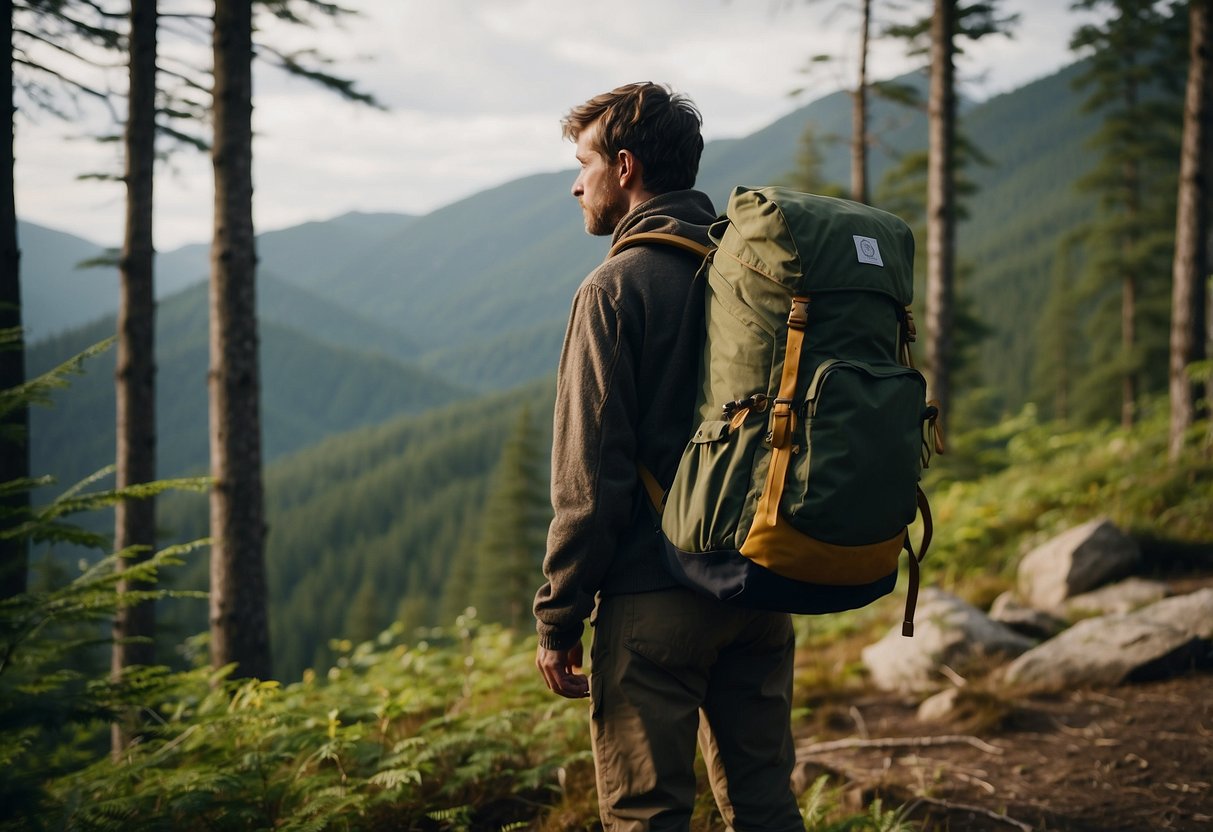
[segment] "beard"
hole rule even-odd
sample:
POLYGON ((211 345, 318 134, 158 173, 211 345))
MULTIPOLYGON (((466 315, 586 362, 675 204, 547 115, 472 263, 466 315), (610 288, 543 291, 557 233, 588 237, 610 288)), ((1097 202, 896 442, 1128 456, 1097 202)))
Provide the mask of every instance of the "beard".
POLYGON ((586 233, 595 236, 609 236, 613 234, 619 223, 627 213, 627 205, 622 191, 605 194, 601 200, 594 202, 582 201, 581 205, 584 216, 586 233))

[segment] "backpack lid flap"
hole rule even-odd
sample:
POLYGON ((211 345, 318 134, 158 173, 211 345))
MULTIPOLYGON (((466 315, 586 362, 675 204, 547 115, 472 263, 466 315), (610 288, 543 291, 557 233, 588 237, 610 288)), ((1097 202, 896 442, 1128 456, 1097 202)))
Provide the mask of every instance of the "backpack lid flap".
POLYGON ((800 294, 848 290, 876 291, 889 296, 902 306, 912 301, 914 242, 909 228, 899 217, 863 204, 776 187, 754 188, 735 187, 726 208, 727 227, 721 221, 712 227, 712 236, 722 254, 800 294))

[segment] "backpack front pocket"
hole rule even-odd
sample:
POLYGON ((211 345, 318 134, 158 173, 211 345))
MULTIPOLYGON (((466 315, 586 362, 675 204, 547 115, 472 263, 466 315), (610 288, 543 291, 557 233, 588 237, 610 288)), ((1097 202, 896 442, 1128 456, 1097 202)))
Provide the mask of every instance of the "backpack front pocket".
POLYGON ((864 545, 889 539, 913 521, 917 508, 916 489, 921 473, 922 426, 925 413, 925 380, 917 370, 897 365, 876 365, 835 359, 824 362, 815 371, 801 410, 803 416, 798 450, 790 466, 781 509, 793 527, 822 541, 844 545, 864 545))

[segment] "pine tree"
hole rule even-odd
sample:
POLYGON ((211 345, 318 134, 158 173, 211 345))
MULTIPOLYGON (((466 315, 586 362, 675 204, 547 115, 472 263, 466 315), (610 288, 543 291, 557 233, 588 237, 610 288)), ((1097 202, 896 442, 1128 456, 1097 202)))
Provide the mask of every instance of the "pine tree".
POLYGON ((486 502, 481 533, 475 551, 477 568, 472 580, 472 599, 480 618, 519 630, 530 617, 531 604, 541 568, 549 506, 549 500, 541 468, 539 437, 530 408, 523 407, 513 433, 505 445, 494 478, 494 486, 486 502))
POLYGON ((211 256, 210 311, 211 340, 210 395, 211 473, 215 482, 211 500, 212 549, 210 594, 211 656, 214 666, 237 663, 236 673, 243 677, 270 678, 270 651, 264 554, 265 529, 263 500, 258 339, 254 284, 256 260, 252 213, 252 0, 216 0, 214 15, 214 140, 215 216, 211 256))
POLYGON ((1081 288, 1089 312, 1087 322, 1090 344, 1089 368, 1075 398, 1085 406, 1080 414, 1089 420, 1107 416, 1118 407, 1120 423, 1127 426, 1135 421, 1140 397, 1145 388, 1157 388, 1167 354, 1167 275, 1173 244, 1180 109, 1179 98, 1185 63, 1180 47, 1187 23, 1170 5, 1153 0, 1080 0, 1075 8, 1112 13, 1104 22, 1081 26, 1070 42, 1073 50, 1088 57, 1087 70, 1075 80, 1078 88, 1089 90, 1084 109, 1103 115, 1102 126, 1091 142, 1099 161, 1078 187, 1099 196, 1099 213, 1084 228, 1086 263, 1081 288))
MULTIPOLYGON (((255 297, 256 250, 252 214, 252 123, 253 0, 215 0, 213 31, 213 109, 214 141, 211 154, 214 171, 215 197, 214 231, 211 248, 209 377, 211 473, 216 483, 211 495, 211 530, 212 534, 210 627, 212 664, 220 666, 235 662, 237 676, 269 679, 271 666, 265 558, 264 488, 262 478, 259 342, 255 297)), ((272 56, 281 68, 332 89, 347 99, 375 105, 373 97, 354 91, 352 82, 303 65, 302 61, 316 56, 309 50, 285 54, 266 44, 258 44, 258 50, 272 56)), ((294 10, 296 5, 334 17, 345 10, 323 0, 276 0, 271 6, 276 17, 293 23, 307 22, 294 10)))
POLYGON ((891 33, 905 38, 919 51, 922 39, 926 36, 929 64, 927 193, 926 202, 926 367, 931 396, 938 404, 946 421, 952 409, 952 386, 957 360, 955 341, 956 317, 956 228, 958 221, 956 181, 960 140, 958 134, 957 88, 955 61, 960 51, 957 40, 975 41, 992 34, 1006 34, 1017 18, 1013 16, 1000 16, 999 0, 963 4, 958 0, 934 0, 932 17, 904 26, 891 27, 891 33))
MULTIPOLYGON (((7 122, 0 139, 4 144, 5 187, 0 199, 0 329, 14 333, 12 344, 0 350, 0 389, 15 389, 25 380, 24 359, 24 341, 21 331, 20 253, 18 239, 14 181, 14 155, 15 109, 12 99, 14 80, 12 52, 4 63, 5 71, 0 81, 11 97, 5 108, 7 122)), ((25 439, 29 422, 28 408, 23 405, 6 414, 3 425, 4 436, 0 436, 0 483, 27 479, 30 466, 28 445, 25 439)), ((24 592, 27 587, 28 563, 28 543, 23 538, 0 540, 0 598, 8 598, 24 592)), ((30 506, 28 491, 19 491, 5 496, 0 506, 7 513, 19 513, 30 506)), ((4 16, 8 44, 13 44, 15 8, 10 4, 4 16)))
POLYGON ((845 189, 834 183, 825 181, 823 173, 823 156, 820 146, 820 140, 813 125, 808 123, 801 135, 796 167, 785 178, 787 187, 803 192, 835 197, 846 196, 845 189))
MULTIPOLYGON (((873 85, 867 74, 867 60, 871 47, 873 21, 872 12, 872 0, 859 0, 855 10, 859 12, 859 50, 855 60, 855 87, 847 91, 850 98, 850 190, 830 184, 827 193, 818 187, 800 187, 795 184, 791 186, 805 192, 848 197, 860 203, 868 203, 870 194, 869 179, 869 150, 873 141, 869 127, 869 102, 872 91, 881 96, 881 85, 873 85)), ((815 154, 814 144, 816 140, 811 126, 806 128, 802 140, 802 147, 815 154)), ((836 61, 836 55, 815 55, 809 59, 809 71, 817 64, 836 61)), ((803 155, 797 166, 809 171, 811 181, 821 183, 815 166, 805 167, 803 155)), ((795 90, 792 95, 797 95, 802 90, 795 90)))
POLYGON ((951 390, 953 350, 953 328, 955 281, 955 189, 956 98, 954 56, 957 0, 935 0, 930 32, 930 87, 928 107, 927 256, 927 286, 926 290, 927 334, 926 360, 933 398, 938 404, 945 418, 950 418, 952 401, 951 390))
POLYGON ((868 157, 869 138, 868 133, 868 100, 869 84, 867 74, 867 65, 871 24, 871 0, 861 0, 860 46, 858 59, 857 82, 852 94, 851 178, 851 199, 863 203, 869 203, 868 174, 869 170, 868 157))
POLYGON ((1213 20, 1213 0, 1191 0, 1189 7, 1189 68, 1186 88, 1176 230, 1176 245, 1172 277, 1172 313, 1170 338, 1169 387, 1171 413, 1168 452, 1172 462, 1178 461, 1183 451, 1186 433, 1194 422, 1196 397, 1193 383, 1188 374, 1189 366, 1204 357, 1207 321, 1205 281, 1209 271, 1208 235, 1210 216, 1210 177, 1213 173, 1210 142, 1213 138, 1211 101, 1213 78, 1213 42, 1210 31, 1213 20))
POLYGON ((1048 404, 1044 406, 1044 412, 1055 419, 1067 421, 1072 417, 1072 399, 1075 381, 1080 372, 1081 334, 1073 322, 1078 319, 1080 307, 1075 278, 1078 271, 1078 244, 1073 235, 1068 235, 1058 245, 1058 252, 1054 259, 1048 298, 1036 327, 1036 336, 1039 347, 1035 353, 1032 374, 1033 385, 1048 404))
MULTIPOLYGON (((124 178, 127 191, 125 237, 119 265, 120 276, 116 384, 116 482, 120 488, 154 481, 156 474, 156 440, 154 335, 155 327, 153 217, 153 174, 155 155, 157 0, 132 0, 130 12, 128 113, 124 140, 126 161, 124 178)), ((148 600, 119 608, 113 628, 112 674, 118 679, 128 665, 154 665, 155 601, 148 600)), ((142 562, 152 554, 156 541, 155 502, 150 499, 121 501, 115 508, 115 547, 119 552, 139 547, 128 559, 119 561, 119 569, 142 562)), ((116 754, 128 744, 127 728, 116 722, 111 739, 116 754)), ((117 591, 146 589, 123 579, 117 591)))
MULTIPOLYGON (((923 151, 904 155, 895 167, 886 172, 877 190, 877 202, 882 208, 900 216, 909 224, 917 241, 926 237, 927 218, 926 199, 928 164, 928 153, 923 151)), ((964 290, 973 265, 961 261, 956 266, 956 286, 954 291, 952 381, 958 388, 975 391, 980 380, 977 352, 990 330, 977 313, 973 300, 964 290)), ((977 186, 964 172, 969 165, 988 164, 988 160, 962 133, 957 135, 956 166, 953 188, 955 196, 954 210, 957 221, 962 221, 968 218, 967 201, 977 193, 977 186)), ((956 396, 952 406, 952 417, 959 411, 963 417, 956 421, 977 422, 972 405, 976 402, 968 396, 956 396)), ((922 277, 926 272, 926 253, 924 247, 918 246, 915 253, 915 296, 923 298, 922 277)), ((919 341, 923 340, 926 329, 919 326, 919 341)))
POLYGON ((372 580, 366 579, 361 585, 349 604, 344 631, 344 636, 356 642, 361 642, 373 639, 382 631, 387 622, 388 611, 383 601, 381 588, 372 580))

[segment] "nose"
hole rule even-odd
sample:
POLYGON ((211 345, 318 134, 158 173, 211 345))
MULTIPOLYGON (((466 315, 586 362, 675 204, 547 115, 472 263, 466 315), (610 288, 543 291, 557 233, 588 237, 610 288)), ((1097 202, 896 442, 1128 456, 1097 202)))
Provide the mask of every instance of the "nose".
POLYGON ((584 188, 581 175, 578 175, 573 184, 571 190, 572 196, 579 199, 584 192, 584 188))

